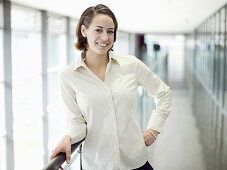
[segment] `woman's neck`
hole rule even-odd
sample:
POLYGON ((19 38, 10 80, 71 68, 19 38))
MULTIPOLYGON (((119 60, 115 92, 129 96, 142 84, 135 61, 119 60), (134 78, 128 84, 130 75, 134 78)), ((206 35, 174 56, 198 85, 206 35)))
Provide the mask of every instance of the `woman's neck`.
POLYGON ((86 51, 85 56, 86 54, 85 58, 85 62, 89 68, 89 66, 93 66, 93 67, 101 69, 101 68, 106 67, 107 64, 109 60, 108 55, 109 54, 99 55, 95 54, 88 51, 86 51))

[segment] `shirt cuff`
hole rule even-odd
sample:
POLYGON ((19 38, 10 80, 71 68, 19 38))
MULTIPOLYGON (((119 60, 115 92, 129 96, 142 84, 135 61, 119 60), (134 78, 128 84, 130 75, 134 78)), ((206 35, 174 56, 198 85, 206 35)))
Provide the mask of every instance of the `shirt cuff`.
POLYGON ((71 139, 71 144, 77 143, 78 142, 82 140, 86 137, 86 128, 83 130, 78 131, 78 128, 77 130, 69 129, 66 131, 66 135, 69 135, 71 139))
MULTIPOLYGON (((161 134, 163 131, 164 127, 165 119, 161 118, 163 117, 157 116, 151 116, 151 117, 148 123, 147 129, 151 129, 155 130, 161 134)), ((152 114, 154 114, 153 112, 152 114)))

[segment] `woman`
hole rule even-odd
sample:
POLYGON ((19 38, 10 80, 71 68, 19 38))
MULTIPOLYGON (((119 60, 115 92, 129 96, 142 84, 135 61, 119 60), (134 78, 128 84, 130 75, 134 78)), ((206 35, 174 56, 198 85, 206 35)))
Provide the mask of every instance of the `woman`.
POLYGON ((67 120, 67 133, 59 143, 51 155, 51 159, 55 157, 59 152, 65 152, 67 162, 70 163, 70 156, 71 144, 75 143, 85 138, 83 149, 83 168, 86 170, 110 170, 153 169, 148 162, 148 152, 146 147, 151 145, 162 131, 166 119, 171 109, 171 93, 169 87, 165 84, 147 67, 139 60, 135 57, 131 56, 117 56, 112 53, 113 44, 116 40, 116 32, 118 27, 118 23, 112 11, 106 6, 100 4, 86 9, 83 13, 78 23, 76 33, 78 42, 75 45, 77 49, 82 51, 80 56, 76 63, 69 65, 60 73, 59 80, 61 89, 61 93, 65 108, 67 120), (137 89, 138 85, 144 86, 149 93, 155 98, 156 108, 153 112, 148 125, 148 130, 141 132, 138 123, 136 109, 136 103, 137 89))

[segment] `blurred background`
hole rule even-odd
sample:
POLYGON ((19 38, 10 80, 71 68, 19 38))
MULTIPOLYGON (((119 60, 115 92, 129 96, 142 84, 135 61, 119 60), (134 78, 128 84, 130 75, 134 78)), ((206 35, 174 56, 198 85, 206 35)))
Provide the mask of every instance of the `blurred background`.
MULTIPOLYGON (((87 0, 80 1, 72 0, 0 0, 0 170, 42 169, 47 163, 52 150, 64 134, 66 126, 59 96, 58 77, 58 72, 67 65, 74 62, 81 53, 73 47, 76 41, 75 30, 79 17, 87 7, 101 3, 107 5, 115 14, 118 20, 119 26, 116 43, 114 45, 114 53, 121 55, 133 55, 137 57, 150 67, 173 91, 173 110, 168 119, 164 131, 149 149, 150 155, 149 161, 156 170, 227 170, 227 53, 227 26, 227 0, 143 0, 139 1, 87 0)), ((142 130, 145 130, 152 111, 155 107, 153 99, 143 88, 138 87, 138 120, 142 130)), ((71 169, 79 169, 78 159, 71 165, 71 169)))

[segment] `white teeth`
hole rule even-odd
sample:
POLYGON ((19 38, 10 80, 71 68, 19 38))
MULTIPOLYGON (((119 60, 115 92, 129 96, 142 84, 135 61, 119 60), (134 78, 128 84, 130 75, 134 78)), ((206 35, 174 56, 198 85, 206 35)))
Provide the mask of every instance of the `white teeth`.
POLYGON ((104 47, 108 45, 108 44, 99 43, 97 44, 104 47))

